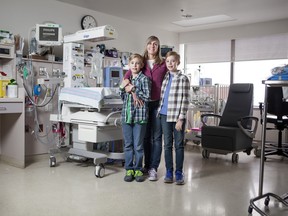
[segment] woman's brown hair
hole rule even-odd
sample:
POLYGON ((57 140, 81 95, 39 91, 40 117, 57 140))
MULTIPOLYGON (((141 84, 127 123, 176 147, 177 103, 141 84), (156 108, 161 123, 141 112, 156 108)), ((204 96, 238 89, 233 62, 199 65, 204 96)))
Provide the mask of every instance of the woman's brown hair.
POLYGON ((146 41, 146 43, 145 50, 143 55, 145 62, 148 60, 148 56, 147 45, 153 41, 156 41, 158 44, 158 49, 155 56, 155 64, 161 64, 163 62, 163 58, 160 55, 160 39, 159 41, 158 37, 154 36, 150 36, 146 41))

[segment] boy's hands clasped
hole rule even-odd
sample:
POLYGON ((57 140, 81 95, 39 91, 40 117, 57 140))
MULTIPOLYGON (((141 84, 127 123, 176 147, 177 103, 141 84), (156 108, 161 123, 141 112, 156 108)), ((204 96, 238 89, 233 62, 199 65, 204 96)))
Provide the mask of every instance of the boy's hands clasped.
POLYGON ((122 88, 125 88, 125 92, 130 93, 131 93, 133 97, 134 105, 137 107, 142 107, 144 104, 144 102, 138 98, 136 94, 133 92, 134 91, 132 90, 136 88, 130 83, 129 79, 124 79, 121 84, 122 88))

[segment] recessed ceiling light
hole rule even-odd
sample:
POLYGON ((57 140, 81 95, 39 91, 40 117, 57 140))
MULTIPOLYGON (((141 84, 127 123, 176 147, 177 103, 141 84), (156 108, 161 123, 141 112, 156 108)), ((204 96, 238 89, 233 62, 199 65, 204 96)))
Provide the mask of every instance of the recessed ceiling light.
POLYGON ((214 16, 204 17, 192 19, 188 19, 172 22, 174 24, 179 25, 185 27, 189 27, 197 25, 203 25, 217 23, 231 21, 235 20, 236 19, 226 15, 216 15, 214 16))
POLYGON ((186 19, 191 18, 192 18, 192 15, 190 14, 183 14, 182 17, 184 18, 188 18, 186 19))

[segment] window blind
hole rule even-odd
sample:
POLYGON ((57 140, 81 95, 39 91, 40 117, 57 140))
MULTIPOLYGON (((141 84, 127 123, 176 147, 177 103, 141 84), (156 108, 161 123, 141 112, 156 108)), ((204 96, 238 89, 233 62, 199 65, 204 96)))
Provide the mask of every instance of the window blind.
POLYGON ((224 41, 213 41, 197 42, 188 44, 187 43, 185 48, 186 52, 186 60, 187 64, 204 63, 229 62, 231 58, 231 42, 230 40, 226 40, 224 41))
POLYGON ((276 34, 278 35, 273 35, 254 38, 251 38, 237 39, 235 43, 235 61, 240 61, 261 60, 284 59, 288 58, 288 34, 276 34))

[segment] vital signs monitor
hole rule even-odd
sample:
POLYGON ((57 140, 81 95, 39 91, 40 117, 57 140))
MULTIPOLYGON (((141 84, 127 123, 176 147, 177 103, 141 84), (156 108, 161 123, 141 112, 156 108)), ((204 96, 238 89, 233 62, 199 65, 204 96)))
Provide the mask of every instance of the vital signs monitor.
POLYGON ((62 44, 62 28, 61 26, 57 24, 48 23, 46 24, 36 24, 36 34, 35 36, 38 43, 38 45, 47 46, 58 46, 62 44))

